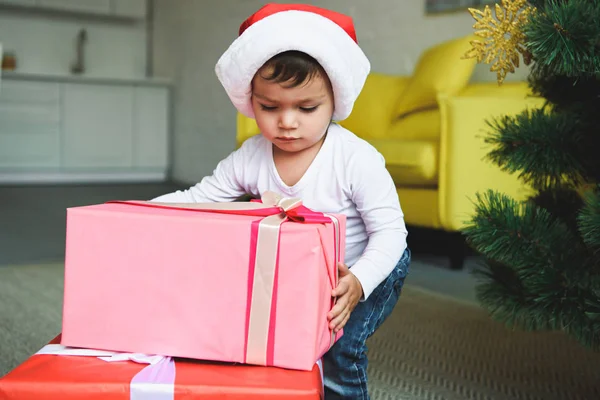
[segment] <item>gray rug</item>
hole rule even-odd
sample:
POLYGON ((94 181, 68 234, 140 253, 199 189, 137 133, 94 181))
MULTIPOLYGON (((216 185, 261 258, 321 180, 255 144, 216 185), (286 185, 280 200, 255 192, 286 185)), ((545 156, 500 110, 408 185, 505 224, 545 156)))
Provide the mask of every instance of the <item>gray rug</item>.
POLYGON ((600 354, 586 350, 561 333, 534 333, 508 330, 503 326, 489 319, 485 312, 477 306, 434 294, 407 285, 394 313, 370 341, 370 380, 374 399, 418 399, 441 400, 484 399, 555 400, 578 399, 585 400, 600 399, 600 354))
MULTIPOLYGON (((569 399, 600 399, 600 355, 585 350, 562 334, 513 332, 490 320, 482 310, 475 306, 426 292, 407 283, 396 311, 369 342, 370 370, 370 390, 374 399, 439 400, 486 399, 558 400, 569 399)), ((60 331, 63 273, 61 264, 0 267, 0 376, 5 374, 40 348, 60 331)))

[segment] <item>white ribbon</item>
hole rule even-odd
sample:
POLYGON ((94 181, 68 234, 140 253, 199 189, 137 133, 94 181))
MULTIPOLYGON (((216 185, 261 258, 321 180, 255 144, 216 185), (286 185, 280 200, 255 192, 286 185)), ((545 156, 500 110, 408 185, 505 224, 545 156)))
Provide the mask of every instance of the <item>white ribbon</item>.
POLYGON ((322 358, 317 361, 317 364, 319 368, 321 380, 321 389, 322 397, 323 399, 325 394, 324 379, 324 374, 322 362, 322 358))
POLYGON ((80 356, 96 357, 107 362, 130 361, 142 364, 149 364, 133 377, 130 384, 130 400, 174 400, 175 386, 175 363, 171 357, 167 357, 155 355, 150 355, 139 353, 122 353, 80 348, 67 347, 57 344, 48 344, 35 354, 41 355, 80 356))

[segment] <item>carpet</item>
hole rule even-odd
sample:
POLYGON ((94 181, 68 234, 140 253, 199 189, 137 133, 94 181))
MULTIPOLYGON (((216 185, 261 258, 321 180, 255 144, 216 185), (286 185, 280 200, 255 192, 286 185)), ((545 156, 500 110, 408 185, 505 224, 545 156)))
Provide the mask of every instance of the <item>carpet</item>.
MULTIPOLYGON (((369 367, 370 391, 374 400, 394 399, 407 400, 512 399, 527 400, 600 399, 600 354, 588 351, 561 333, 530 333, 510 330, 493 321, 478 306, 438 295, 410 285, 409 276, 397 309, 368 342, 370 363, 369 367)), ((26 265, 0 267, 0 377, 39 349, 60 331, 63 280, 63 266, 58 263, 46 265, 26 265)))
POLYGON ((370 340, 370 382, 374 399, 482 400, 501 399, 535 400, 600 399, 600 354, 584 349, 571 339, 559 332, 536 333, 510 330, 490 319, 484 311, 476 305, 460 302, 406 285, 396 311, 370 340))

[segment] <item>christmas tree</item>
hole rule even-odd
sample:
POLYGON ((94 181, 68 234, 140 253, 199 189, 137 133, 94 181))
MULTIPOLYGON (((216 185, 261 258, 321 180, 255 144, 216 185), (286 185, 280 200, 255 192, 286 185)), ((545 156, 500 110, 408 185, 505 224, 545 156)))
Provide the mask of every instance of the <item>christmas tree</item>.
POLYGON ((476 290, 479 300, 492 317, 512 327, 529 330, 559 330, 567 333, 584 345, 597 350, 600 343, 600 0, 503 0, 492 9, 481 10, 469 9, 475 20, 475 34, 483 38, 472 42, 473 48, 464 57, 476 57, 478 61, 492 64, 491 70, 497 72, 499 83, 518 66, 520 56, 530 67, 528 84, 534 94, 547 100, 542 108, 488 120, 489 132, 485 140, 491 147, 487 158, 505 171, 516 174, 532 189, 532 195, 522 202, 494 191, 478 194, 475 200, 475 213, 463 231, 469 244, 482 256, 484 262, 475 272, 481 280, 476 290))

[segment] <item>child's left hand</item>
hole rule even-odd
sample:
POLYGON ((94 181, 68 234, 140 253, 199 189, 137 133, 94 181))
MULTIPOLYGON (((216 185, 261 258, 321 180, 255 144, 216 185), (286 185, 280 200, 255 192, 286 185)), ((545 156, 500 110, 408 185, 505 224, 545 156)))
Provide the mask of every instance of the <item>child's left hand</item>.
POLYGON ((332 292, 332 296, 337 297, 337 302, 328 315, 330 329, 333 329, 336 333, 344 327, 348 320, 352 312, 358 303, 363 294, 362 285, 356 277, 344 263, 338 263, 339 275, 339 279, 337 287, 332 292))

